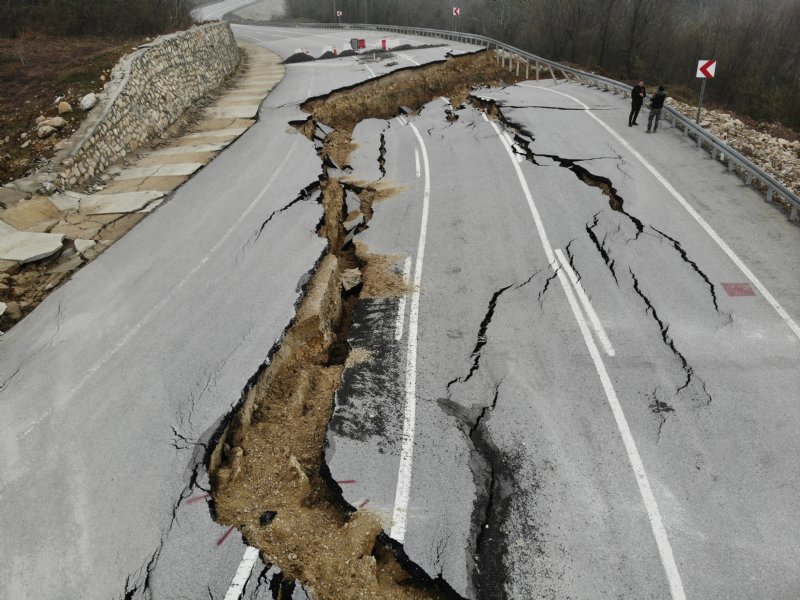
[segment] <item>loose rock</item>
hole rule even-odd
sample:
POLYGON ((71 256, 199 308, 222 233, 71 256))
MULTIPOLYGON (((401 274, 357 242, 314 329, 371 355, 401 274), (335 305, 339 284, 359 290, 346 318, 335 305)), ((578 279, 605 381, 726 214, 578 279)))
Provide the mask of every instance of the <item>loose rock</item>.
POLYGON ((82 255, 88 251, 97 243, 93 240, 81 239, 75 239, 74 244, 76 251, 82 255))
POLYGON ((61 117, 54 117, 49 119, 46 119, 39 124, 40 129, 45 126, 52 127, 58 129, 62 128, 67 125, 67 121, 61 117))
POLYGON ((86 111, 90 110, 97 104, 98 100, 97 96, 93 93, 89 93, 82 98, 80 102, 80 107, 81 105, 82 110, 86 111))
POLYGON ((349 291, 361 284, 362 280, 361 273, 358 268, 344 270, 341 275, 341 283, 344 290, 349 291))
POLYGON ((21 320, 22 316, 22 310, 17 302, 8 302, 6 305, 6 309, 4 315, 15 321, 21 320))
POLYGON ((61 101, 58 105, 58 110, 59 114, 64 114, 72 112, 72 107, 69 103, 65 101, 61 101))

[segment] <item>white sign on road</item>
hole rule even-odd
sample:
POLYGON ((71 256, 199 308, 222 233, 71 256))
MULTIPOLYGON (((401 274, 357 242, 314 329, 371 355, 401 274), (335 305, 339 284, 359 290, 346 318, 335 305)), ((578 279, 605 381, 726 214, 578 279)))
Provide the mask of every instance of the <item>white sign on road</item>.
POLYGON ((696 78, 705 78, 707 79, 714 78, 716 67, 716 60, 700 60, 698 62, 696 78))

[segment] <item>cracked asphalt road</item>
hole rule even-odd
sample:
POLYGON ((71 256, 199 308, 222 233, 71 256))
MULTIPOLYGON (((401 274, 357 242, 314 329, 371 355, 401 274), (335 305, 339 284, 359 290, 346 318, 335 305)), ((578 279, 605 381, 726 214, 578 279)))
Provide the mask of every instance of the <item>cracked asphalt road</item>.
MULTIPOLYGON (((420 132, 430 164, 430 215, 419 299, 413 456, 404 542, 410 558, 469 598, 667 598, 671 593, 648 516, 609 404, 559 278, 545 252, 515 172, 514 159, 530 189, 553 249, 562 250, 613 345, 614 356, 602 356, 653 490, 687 598, 794 598, 800 588, 797 454, 800 449, 798 340, 761 296, 729 297, 722 284, 747 281, 734 264, 627 149, 554 88, 586 103, 664 175, 729 244, 796 320, 800 314, 799 232, 755 193, 665 126, 656 137, 623 127, 627 113, 623 99, 569 83, 475 92, 500 103, 504 116, 529 137, 515 141, 518 157, 510 158, 492 126, 474 106, 451 107, 441 98, 403 119, 365 121, 356 126, 350 178, 402 185, 403 192, 374 206, 374 218, 359 238, 371 252, 417 259, 426 169, 412 124, 420 132), (609 181, 625 204, 623 213, 596 182, 609 181)), ((312 186, 320 174, 314 146, 287 124, 303 117, 297 103, 391 69, 350 59, 293 65, 265 103, 260 122, 106 253, 78 274, 0 341, 0 598, 223 598, 242 559, 243 542, 209 519, 202 457, 209 439, 290 321, 301 284, 324 248, 314 231, 322 215, 312 186)), ((357 306, 349 345, 368 348, 372 359, 346 370, 327 440, 326 458, 348 501, 378 512, 391 530, 403 437, 409 327, 398 329, 401 298, 362 299, 357 306)), ((241 26, 236 35, 288 56, 301 46, 316 54, 359 33, 241 26)), ((258 562, 243 597, 268 599, 281 584, 258 562)), ((419 63, 442 59, 447 47, 405 52, 419 63)), ((413 64, 401 56, 397 69, 413 64)))
MULTIPOLYGON (((407 554, 431 574, 439 574, 468 598, 667 598, 671 592, 645 506, 602 386, 564 292, 542 246, 511 161, 489 122, 472 106, 453 108, 436 99, 405 123, 368 121, 356 127, 352 179, 372 179, 379 150, 376 131, 383 131, 385 181, 402 183, 407 191, 377 206, 370 227, 358 236, 372 251, 415 260, 425 178, 415 173, 414 157, 421 149, 409 126, 419 128, 431 161, 430 213, 420 294, 413 453, 405 541, 407 554)), ((722 250, 631 153, 569 100, 544 89, 516 86, 474 93, 500 103, 517 156, 553 248, 562 250, 612 343, 614 355, 603 358, 647 474, 687 598, 793 597, 800 588, 796 524, 798 473, 793 466, 800 441, 795 405, 800 382, 798 339, 763 297, 729 297, 722 283, 747 280, 722 250)), ((625 127, 625 102, 610 95, 571 84, 540 83, 586 102, 681 192, 795 317, 800 314, 800 283, 791 275, 800 265, 797 228, 734 177, 667 128, 654 137, 625 127)), ((359 303, 350 346, 368 348, 375 360, 346 371, 328 441, 327 460, 347 499, 356 506, 366 499, 390 529, 403 444, 403 401, 408 338, 394 339, 400 301, 359 303)))

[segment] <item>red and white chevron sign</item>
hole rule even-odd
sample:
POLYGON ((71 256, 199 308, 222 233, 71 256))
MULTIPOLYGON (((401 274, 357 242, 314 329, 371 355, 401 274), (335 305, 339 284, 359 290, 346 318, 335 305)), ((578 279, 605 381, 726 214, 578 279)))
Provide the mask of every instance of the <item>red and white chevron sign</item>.
POLYGON ((716 67, 716 60, 699 60, 698 63, 696 78, 701 78, 708 78, 706 79, 714 78, 716 67))
POLYGON ((458 7, 454 7, 453 10, 453 16, 457 17, 460 16, 460 8, 458 7))

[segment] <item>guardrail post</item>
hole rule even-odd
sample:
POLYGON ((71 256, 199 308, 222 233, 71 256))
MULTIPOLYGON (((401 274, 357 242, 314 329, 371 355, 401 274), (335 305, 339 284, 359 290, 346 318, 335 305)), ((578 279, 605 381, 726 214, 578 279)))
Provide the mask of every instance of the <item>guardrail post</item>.
POLYGON ((518 55, 517 57, 516 72, 516 76, 519 77, 520 73, 520 58, 518 55))
POLYGON ((798 207, 793 205, 793 206, 790 213, 789 219, 790 221, 794 221, 798 219, 798 207))
POLYGON ((530 59, 526 58, 526 80, 528 80, 530 79, 529 74, 530 76, 530 59))
POLYGON ((553 71, 552 67, 548 64, 548 68, 550 72, 552 78, 555 84, 558 81, 553 71))
POLYGON ((749 187, 752 183, 753 177, 752 173, 748 172, 746 174, 745 181, 745 185, 749 187))
POLYGON ((537 60, 535 64, 536 78, 537 83, 540 79, 540 72, 539 74, 540 68, 540 64, 538 60, 537 60))
POLYGON ((770 187, 767 192, 766 197, 766 201, 771 203, 773 199, 774 195, 774 188, 770 187))

